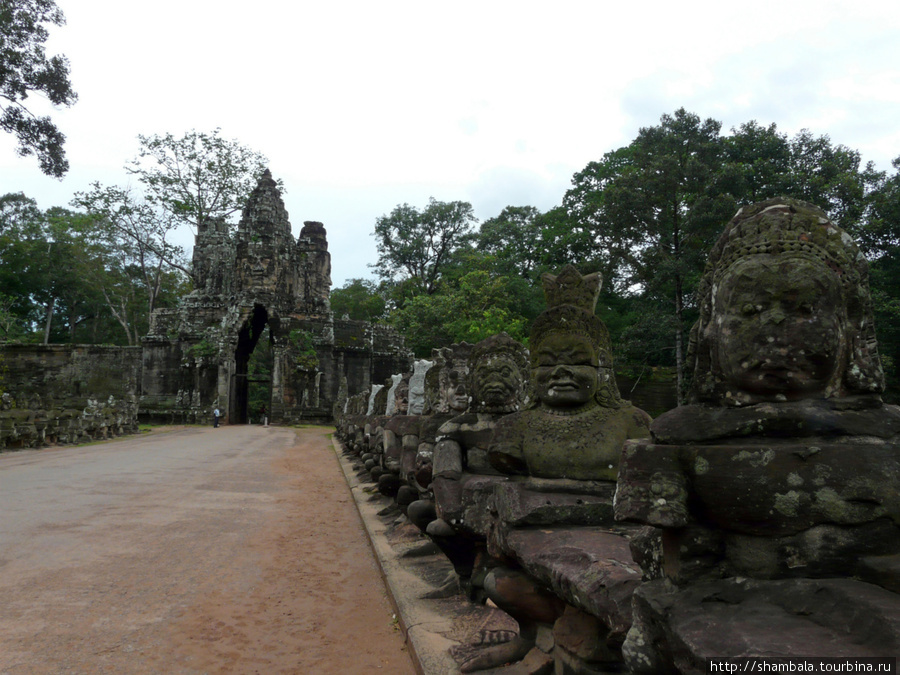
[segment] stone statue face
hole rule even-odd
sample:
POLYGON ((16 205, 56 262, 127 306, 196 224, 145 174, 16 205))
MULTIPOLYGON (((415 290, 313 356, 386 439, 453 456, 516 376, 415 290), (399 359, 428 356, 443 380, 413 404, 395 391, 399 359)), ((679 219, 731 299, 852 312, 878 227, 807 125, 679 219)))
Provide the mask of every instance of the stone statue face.
POLYGON ((839 282, 835 274, 822 263, 805 258, 762 254, 739 260, 723 275, 715 291, 713 315, 717 339, 717 357, 724 380, 741 391, 772 398, 798 399, 823 392, 839 366, 845 312, 839 282))
POLYGON ((536 366, 533 371, 533 375, 537 397, 544 405, 554 408, 567 408, 580 406, 589 402, 598 388, 598 358, 594 348, 589 339, 578 334, 551 333, 539 344, 535 358, 536 366))
POLYGON ((458 371, 454 370, 448 374, 448 379, 444 395, 445 400, 450 412, 458 414, 465 412, 468 407, 468 396, 463 379, 458 371))
POLYGON ((394 395, 395 407, 395 412, 398 414, 407 414, 409 407, 409 390, 408 385, 402 384, 397 387, 394 395))
POLYGON ((488 355, 477 363, 474 372, 474 381, 476 389, 475 395, 489 407, 507 406, 515 405, 518 393, 523 385, 522 377, 516 364, 511 358, 501 355, 488 355))

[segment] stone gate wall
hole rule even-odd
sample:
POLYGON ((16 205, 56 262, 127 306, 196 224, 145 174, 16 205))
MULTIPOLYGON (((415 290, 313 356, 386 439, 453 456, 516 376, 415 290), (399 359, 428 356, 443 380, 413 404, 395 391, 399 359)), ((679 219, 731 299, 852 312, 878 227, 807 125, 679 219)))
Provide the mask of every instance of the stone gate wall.
POLYGON ((34 447, 49 443, 71 443, 135 432, 137 428, 137 405, 141 368, 141 348, 91 345, 11 345, 0 346, 0 389, 3 393, 0 415, 0 449, 34 447))

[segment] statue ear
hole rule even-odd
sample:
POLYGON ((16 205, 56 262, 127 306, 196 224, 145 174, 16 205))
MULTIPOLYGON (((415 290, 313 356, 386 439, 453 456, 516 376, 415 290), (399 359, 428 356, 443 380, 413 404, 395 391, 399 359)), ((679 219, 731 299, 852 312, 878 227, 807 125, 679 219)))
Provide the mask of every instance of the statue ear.
POLYGON ((710 323, 704 323, 702 317, 693 326, 690 332, 687 354, 688 371, 694 379, 691 385, 691 397, 693 402, 702 401, 709 401, 713 399, 716 378, 713 371, 718 367, 712 352, 712 341, 707 334, 706 326, 710 323))
POLYGON ((848 366, 845 370, 844 383, 849 393, 858 394, 879 394, 883 392, 885 387, 885 379, 871 322, 850 337, 848 361, 848 366))

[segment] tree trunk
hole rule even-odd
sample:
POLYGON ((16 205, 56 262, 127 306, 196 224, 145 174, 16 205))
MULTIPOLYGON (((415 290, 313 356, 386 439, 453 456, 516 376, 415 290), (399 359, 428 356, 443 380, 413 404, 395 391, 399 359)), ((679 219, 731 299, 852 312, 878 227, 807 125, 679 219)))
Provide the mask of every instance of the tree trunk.
POLYGON ((679 273, 676 277, 675 308, 676 329, 675 334, 676 385, 677 386, 676 399, 678 406, 684 405, 684 380, 683 371, 684 365, 683 342, 683 300, 682 281, 679 273))
POLYGON ((679 406, 684 405, 684 385, 683 369, 684 365, 683 342, 683 283, 681 271, 681 255, 680 200, 676 199, 672 203, 673 211, 673 238, 672 242, 675 265, 675 321, 676 325, 675 342, 676 377, 676 401, 679 406))
POLYGON ((112 314, 122 327, 126 335, 129 346, 133 346, 135 344, 130 327, 128 322, 127 311, 124 300, 120 300, 120 307, 121 311, 118 311, 116 306, 111 299, 103 287, 102 291, 108 306, 112 314))
POLYGON ((46 311, 43 344, 45 345, 49 344, 49 338, 56 299, 54 296, 47 305, 46 311))

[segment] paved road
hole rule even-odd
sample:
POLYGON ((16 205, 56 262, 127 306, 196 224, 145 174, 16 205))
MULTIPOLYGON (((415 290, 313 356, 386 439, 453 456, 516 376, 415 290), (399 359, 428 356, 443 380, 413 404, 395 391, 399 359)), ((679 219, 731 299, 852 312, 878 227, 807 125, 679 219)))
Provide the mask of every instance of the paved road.
POLYGON ((303 430, 253 426, 190 428, 77 448, 60 448, 0 454, 0 673, 298 673, 413 672, 356 513, 323 427, 303 430))

